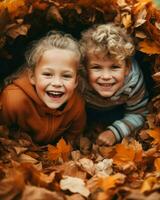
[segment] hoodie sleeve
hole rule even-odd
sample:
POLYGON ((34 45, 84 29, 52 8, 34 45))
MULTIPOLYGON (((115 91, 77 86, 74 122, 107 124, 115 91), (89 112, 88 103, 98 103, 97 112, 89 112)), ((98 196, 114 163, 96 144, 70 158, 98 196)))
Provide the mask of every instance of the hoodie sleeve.
POLYGON ((24 95, 18 90, 17 89, 14 85, 10 85, 5 88, 1 94, 0 99, 0 124, 4 124, 9 126, 15 124, 17 124, 18 120, 20 120, 23 118, 22 113, 26 112, 25 111, 25 105, 26 103, 24 95))
POLYGON ((107 127, 107 129, 110 129, 115 135, 118 142, 122 140, 125 137, 131 134, 136 132, 141 128, 143 127, 145 120, 145 116, 146 116, 148 112, 147 107, 148 99, 148 93, 146 90, 143 78, 143 75, 141 71, 139 71, 139 77, 135 85, 135 86, 129 95, 129 98, 126 104, 125 114, 123 119, 115 121, 112 125, 107 127))

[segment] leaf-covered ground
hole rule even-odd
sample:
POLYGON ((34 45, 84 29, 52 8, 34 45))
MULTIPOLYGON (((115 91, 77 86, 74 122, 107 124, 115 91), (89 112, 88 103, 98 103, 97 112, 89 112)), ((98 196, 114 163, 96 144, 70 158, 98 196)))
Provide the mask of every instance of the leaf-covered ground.
MULTIPOLYGON (((40 146, 33 143, 30 137, 25 133, 18 131, 11 131, 4 127, 0 126, 0 200, 82 200, 86 199, 97 200, 160 200, 160 97, 159 93, 160 89, 160 20, 159 1, 145 0, 2 0, 0 3, 0 59, 5 60, 11 69, 15 62, 19 65, 19 55, 28 42, 42 34, 42 28, 46 31, 54 28, 69 31, 79 37, 81 31, 90 26, 96 23, 105 23, 109 21, 114 21, 124 26, 133 37, 136 45, 136 50, 143 53, 143 60, 151 64, 151 76, 155 82, 155 88, 153 89, 155 93, 155 97, 151 100, 150 113, 147 118, 145 127, 132 139, 127 138, 122 141, 123 142, 112 147, 98 146, 87 138, 81 137, 79 148, 74 149, 62 139, 55 145, 40 146)), ((5 67, 1 64, 0 68, 5 67)))
POLYGON ((130 138, 124 139, 121 143, 111 147, 99 146, 85 137, 81 137, 79 149, 73 149, 71 145, 67 143, 62 137, 56 145, 51 145, 41 146, 34 144, 28 134, 19 131, 13 132, 4 127, 1 127, 0 148, 0 199, 5 200, 17 199, 28 200, 82 200, 86 199, 97 200, 110 200, 114 199, 123 200, 156 200, 160 199, 160 128, 154 125, 153 120, 155 120, 153 116, 149 114, 146 128, 141 131, 136 139, 130 138))

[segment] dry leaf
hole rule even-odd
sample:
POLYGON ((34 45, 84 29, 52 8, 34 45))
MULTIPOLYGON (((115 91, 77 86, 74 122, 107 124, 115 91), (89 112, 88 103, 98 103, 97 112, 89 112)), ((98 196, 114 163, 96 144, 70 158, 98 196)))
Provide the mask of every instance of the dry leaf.
POLYGON ((132 25, 131 14, 126 13, 126 15, 125 13, 122 17, 122 22, 124 26, 126 29, 130 27, 132 25))
POLYGON ((63 24, 63 19, 60 13, 58 8, 55 6, 51 6, 48 10, 47 15, 47 19, 52 19, 53 18, 58 22, 61 24, 63 24))
POLYGON ((0 184, 0 199, 7 200, 14 199, 17 195, 21 193, 25 186, 25 181, 24 177, 22 173, 16 170, 12 169, 10 169, 8 176, 1 181, 0 184))
POLYGON ((160 158, 156 158, 154 161, 154 165, 157 172, 158 170, 160 173, 160 158))
POLYGON ((152 3, 152 0, 138 0, 138 2, 134 4, 133 9, 134 14, 136 14, 148 4, 152 3))
POLYGON ((158 72, 154 74, 153 73, 152 77, 154 80, 155 81, 160 82, 160 72, 158 72))
POLYGON ((62 180, 60 182, 60 186, 62 190, 68 190, 72 192, 73 193, 78 193, 85 197, 88 197, 90 193, 89 191, 85 185, 84 181, 82 179, 73 177, 65 176, 64 176, 62 180))
POLYGON ((134 27, 138 27, 145 23, 146 21, 147 11, 144 7, 138 14, 137 16, 136 14, 136 18, 135 22, 134 27))
POLYGON ((112 176, 109 176, 105 178, 99 178, 99 187, 105 191, 106 191, 112 188, 116 187, 116 185, 122 183, 120 184, 124 183, 125 179, 125 175, 118 173, 112 176))
POLYGON ((96 164, 95 165, 95 174, 98 176, 106 176, 111 175, 111 174, 113 171, 112 166, 113 160, 111 159, 104 159, 104 160, 99 162, 96 164))
POLYGON ((136 37, 139 38, 143 39, 147 37, 145 33, 140 31, 136 31, 135 34, 136 37))
POLYGON ((144 192, 152 190, 152 189, 157 182, 157 178, 153 177, 148 177, 143 183, 141 188, 141 192, 144 193, 144 192))
POLYGON ((21 154, 19 157, 19 161, 23 163, 28 163, 37 164, 39 161, 30 156, 26 154, 21 154))
POLYGON ((48 145, 48 158, 51 160, 56 160, 60 157, 62 157, 63 161, 67 161, 72 149, 70 144, 67 144, 63 138, 61 139, 60 139, 55 148, 53 145, 48 145))
POLYGON ((21 200, 46 200, 44 199, 51 200, 64 200, 64 198, 60 193, 56 192, 52 192, 44 188, 38 187, 27 185, 26 185, 22 195, 21 200))
POLYGON ((143 52, 151 55, 154 54, 160 54, 160 47, 153 41, 145 39, 145 41, 144 39, 141 43, 140 41, 138 45, 139 46, 139 50, 143 52))
POLYGON ((93 175, 94 175, 95 171, 95 167, 93 161, 87 158, 83 158, 79 160, 78 163, 79 165, 80 163, 80 165, 84 171, 86 171, 88 174, 93 175))
POLYGON ((29 30, 31 25, 27 24, 14 24, 10 27, 5 28, 8 30, 6 32, 8 36, 12 37, 14 39, 21 35, 27 35, 28 31, 29 30))
POLYGON ((147 132, 150 136, 154 138, 155 139, 151 142, 154 144, 160 144, 160 128, 156 128, 152 130, 147 130, 147 132))

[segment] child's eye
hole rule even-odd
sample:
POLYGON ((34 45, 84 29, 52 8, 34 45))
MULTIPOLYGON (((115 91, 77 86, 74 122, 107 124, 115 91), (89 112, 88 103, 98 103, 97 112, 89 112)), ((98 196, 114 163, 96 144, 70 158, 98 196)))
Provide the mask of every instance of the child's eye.
POLYGON ((63 77, 66 78, 72 78, 72 75, 70 74, 64 74, 63 77))
POLYGON ((90 66, 89 69, 97 69, 97 70, 102 68, 98 65, 92 65, 94 66, 90 66))
POLYGON ((116 65, 112 65, 111 69, 112 68, 113 69, 117 69, 122 68, 120 66, 116 65))
POLYGON ((46 72, 42 73, 42 74, 47 77, 51 77, 53 75, 51 73, 46 72))

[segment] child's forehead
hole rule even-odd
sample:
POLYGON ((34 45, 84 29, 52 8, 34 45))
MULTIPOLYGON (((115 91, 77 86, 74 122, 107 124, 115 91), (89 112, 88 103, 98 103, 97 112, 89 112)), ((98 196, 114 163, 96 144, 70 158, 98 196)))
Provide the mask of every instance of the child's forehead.
POLYGON ((87 58, 88 56, 88 61, 91 61, 95 59, 98 60, 103 61, 107 61, 105 60, 112 62, 113 64, 122 65, 126 65, 126 61, 124 60, 117 59, 109 54, 107 54, 103 51, 95 52, 91 51, 93 52, 89 52, 87 58))

